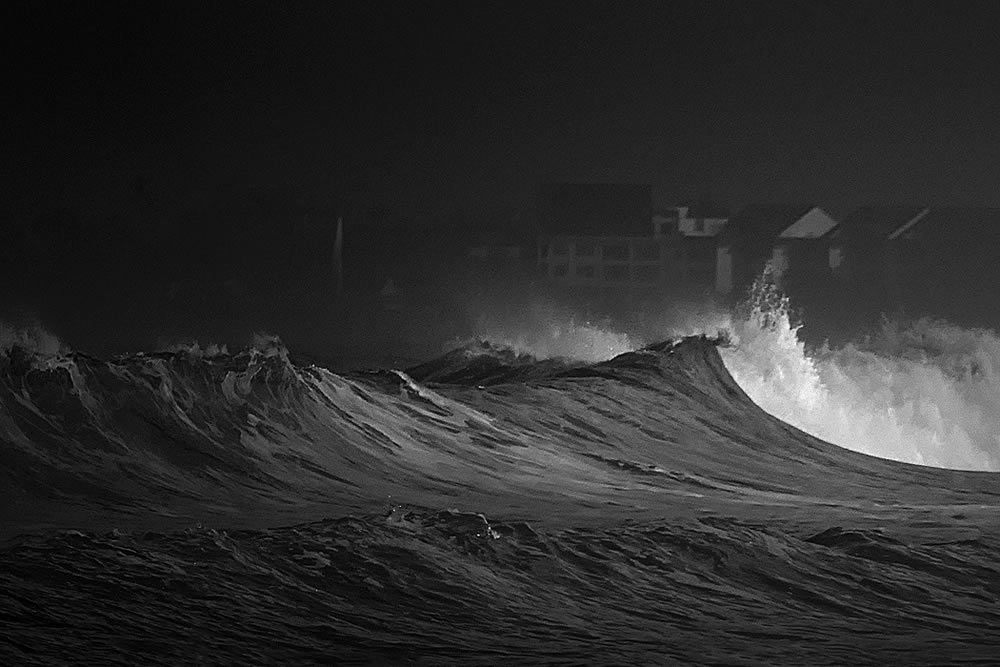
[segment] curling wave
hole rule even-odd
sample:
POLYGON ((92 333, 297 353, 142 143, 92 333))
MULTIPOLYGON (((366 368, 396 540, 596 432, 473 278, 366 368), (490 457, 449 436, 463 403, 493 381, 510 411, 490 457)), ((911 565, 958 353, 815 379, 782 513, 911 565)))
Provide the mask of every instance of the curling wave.
POLYGON ((993 659, 1000 583, 995 566, 1000 496, 997 475, 934 469, 875 458, 824 442, 763 411, 733 377, 720 355, 740 350, 725 339, 694 336, 633 350, 598 363, 540 358, 480 342, 416 367, 343 374, 293 362, 277 340, 264 338, 239 353, 193 346, 102 361, 78 352, 32 350, 15 341, 0 354, 0 475, 5 489, 0 554, 0 611, 7 641, 0 643, 0 663, 100 662, 386 664, 408 661, 454 665, 516 663, 893 663, 993 659))

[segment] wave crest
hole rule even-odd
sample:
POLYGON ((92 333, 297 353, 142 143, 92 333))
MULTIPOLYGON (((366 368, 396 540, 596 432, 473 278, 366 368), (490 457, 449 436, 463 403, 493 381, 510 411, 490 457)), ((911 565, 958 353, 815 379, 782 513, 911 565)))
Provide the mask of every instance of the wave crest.
POLYGON ((884 458, 937 467, 977 470, 1000 470, 1000 338, 988 329, 966 329, 931 317, 909 322, 885 318, 877 334, 837 349, 809 350, 798 336, 799 326, 794 320, 788 299, 776 288, 766 272, 753 286, 748 300, 737 309, 732 329, 733 345, 721 353, 735 381, 765 410, 809 433, 840 446, 884 458))

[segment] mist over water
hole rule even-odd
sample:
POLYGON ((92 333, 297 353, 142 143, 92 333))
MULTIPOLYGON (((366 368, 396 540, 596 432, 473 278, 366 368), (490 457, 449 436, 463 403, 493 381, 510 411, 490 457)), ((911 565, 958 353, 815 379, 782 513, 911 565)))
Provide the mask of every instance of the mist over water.
MULTIPOLYGON (((564 358, 592 363, 600 362, 639 348, 644 344, 638 336, 619 331, 607 320, 592 321, 548 302, 535 301, 519 314, 514 322, 511 317, 485 313, 478 317, 473 327, 473 340, 484 340, 496 345, 507 347, 520 354, 528 354, 538 359, 564 358)), ((453 348, 469 342, 455 339, 446 346, 453 348)))

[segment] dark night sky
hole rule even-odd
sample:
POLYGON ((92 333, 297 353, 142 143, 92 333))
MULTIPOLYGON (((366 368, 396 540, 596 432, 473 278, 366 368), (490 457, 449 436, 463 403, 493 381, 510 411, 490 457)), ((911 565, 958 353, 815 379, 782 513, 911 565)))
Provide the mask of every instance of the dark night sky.
POLYGON ((525 206, 539 180, 652 182, 658 205, 707 193, 734 207, 753 200, 812 200, 839 213, 860 202, 902 202, 1000 205, 995 175, 1000 156, 1000 135, 992 130, 1000 108, 998 25, 991 4, 795 2, 781 3, 366 3, 362 9, 345 3, 29 3, 6 9, 8 96, 8 203, 15 220, 58 205, 100 215, 125 204, 142 180, 164 208, 201 207, 226 187, 289 186, 309 201, 355 212, 374 205, 402 216, 506 215, 525 206))

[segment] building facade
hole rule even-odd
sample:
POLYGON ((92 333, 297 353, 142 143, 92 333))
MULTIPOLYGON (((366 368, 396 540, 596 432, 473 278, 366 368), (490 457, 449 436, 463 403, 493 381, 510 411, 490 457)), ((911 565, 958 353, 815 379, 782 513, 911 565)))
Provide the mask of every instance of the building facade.
POLYGON ((752 284, 767 262, 771 263, 774 278, 783 288, 797 284, 801 287, 816 279, 820 273, 827 272, 827 246, 824 240, 837 226, 837 221, 819 207, 810 204, 794 205, 758 205, 745 206, 734 216, 719 234, 716 248, 715 287, 717 293, 724 296, 739 295, 752 284))
POLYGON ((549 198, 540 207, 542 233, 538 236, 537 261, 539 275, 560 294, 603 310, 616 307, 634 310, 654 301, 712 291, 715 237, 728 220, 717 208, 680 206, 652 212, 649 205, 650 195, 648 186, 571 185, 551 190, 549 198))

